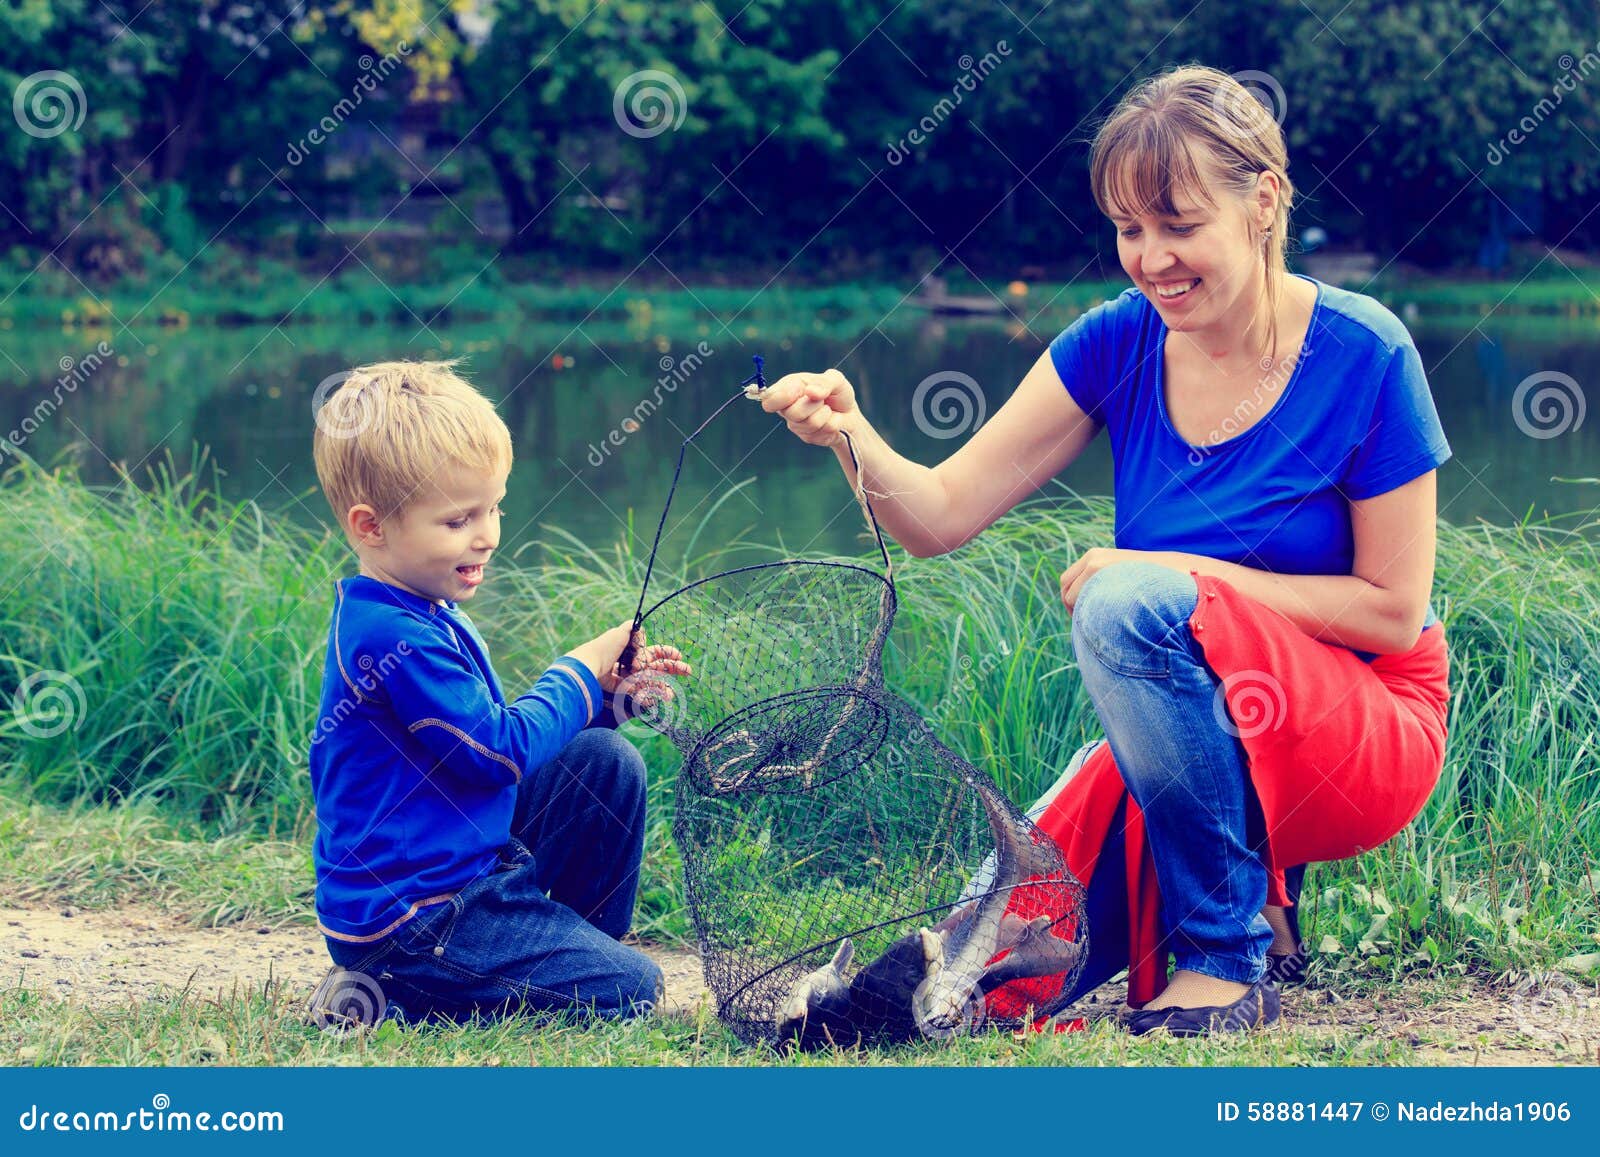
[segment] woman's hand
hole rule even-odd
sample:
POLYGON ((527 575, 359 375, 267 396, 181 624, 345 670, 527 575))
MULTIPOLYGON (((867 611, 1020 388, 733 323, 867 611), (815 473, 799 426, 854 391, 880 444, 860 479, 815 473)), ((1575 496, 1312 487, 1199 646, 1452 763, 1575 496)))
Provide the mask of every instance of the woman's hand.
POLYGON ((633 686, 659 681, 661 676, 674 677, 687 677, 692 675, 692 666, 684 659, 680 650, 674 646, 662 644, 645 646, 644 634, 641 630, 636 637, 637 650, 631 667, 627 671, 618 670, 619 681, 628 683, 633 686))
POLYGON ((1106 567, 1120 562, 1141 561, 1164 566, 1188 574, 1184 560, 1173 552, 1147 551, 1113 548, 1095 547, 1088 550, 1063 572, 1060 579, 1061 598, 1069 614, 1074 612, 1075 606, 1084 584, 1095 574, 1106 567))
POLYGON ((808 444, 830 447, 838 444, 849 423, 859 414, 852 385, 838 369, 830 369, 821 374, 797 373, 784 375, 759 396, 763 409, 781 417, 796 436, 808 444))
POLYGON ((632 665, 626 672, 619 669, 613 685, 605 688, 608 693, 618 691, 632 699, 635 709, 650 712, 672 702, 676 695, 672 678, 685 678, 692 675, 692 666, 684 660, 680 649, 669 645, 645 645, 644 634, 640 630, 635 640, 637 647, 632 665))

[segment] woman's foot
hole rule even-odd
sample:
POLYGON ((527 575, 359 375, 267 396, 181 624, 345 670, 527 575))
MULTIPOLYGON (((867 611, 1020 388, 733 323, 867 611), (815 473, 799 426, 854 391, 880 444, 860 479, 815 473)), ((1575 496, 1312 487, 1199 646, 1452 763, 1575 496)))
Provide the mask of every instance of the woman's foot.
POLYGON ((1281 986, 1304 983, 1308 961, 1305 945, 1299 940, 1297 919, 1295 909, 1269 905, 1261 909, 1273 931, 1274 939, 1268 950, 1266 972, 1263 978, 1281 986))
POLYGON ((1262 912, 1272 929, 1274 938, 1268 950, 1271 955, 1288 955, 1301 951, 1296 932, 1291 921, 1290 909, 1279 906, 1268 905, 1262 908, 1262 912))
POLYGON ((1278 988, 1265 980, 1249 985, 1227 981, 1180 969, 1173 977, 1166 990, 1142 1009, 1127 1012, 1121 1020, 1132 1035, 1143 1035, 1163 1029, 1173 1036, 1188 1037, 1246 1031, 1267 1026, 1278 1021, 1281 1011, 1278 988))
POLYGON ((1248 984, 1226 980, 1187 970, 1178 970, 1172 976, 1166 988, 1155 998, 1143 1006, 1143 1010, 1151 1011, 1168 1008, 1185 1008, 1218 1007, 1229 1005, 1244 996, 1252 986, 1248 984))

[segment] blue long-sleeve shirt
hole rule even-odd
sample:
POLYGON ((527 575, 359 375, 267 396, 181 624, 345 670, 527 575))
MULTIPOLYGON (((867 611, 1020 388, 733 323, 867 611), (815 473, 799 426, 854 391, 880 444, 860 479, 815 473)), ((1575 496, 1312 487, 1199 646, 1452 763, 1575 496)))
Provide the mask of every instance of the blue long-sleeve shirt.
POLYGON ((452 601, 440 604, 366 576, 337 581, 318 720, 309 754, 318 825, 314 848, 318 926, 329 936, 352 942, 376 941, 429 905, 441 902, 490 869, 509 839, 518 783, 554 757, 604 709, 603 692, 592 671, 576 659, 562 658, 545 671, 530 690, 508 704, 477 629, 452 601))

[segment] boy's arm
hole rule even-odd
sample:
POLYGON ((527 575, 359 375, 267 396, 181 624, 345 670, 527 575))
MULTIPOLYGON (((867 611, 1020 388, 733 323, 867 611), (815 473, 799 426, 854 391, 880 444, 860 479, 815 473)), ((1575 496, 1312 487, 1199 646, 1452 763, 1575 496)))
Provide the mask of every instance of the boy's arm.
POLYGON ((579 660, 565 656, 549 666, 530 690, 505 706, 496 703, 485 680, 465 655, 441 642, 412 643, 381 679, 390 704, 402 724, 439 761, 461 775, 511 783, 554 758, 604 707, 604 696, 596 676, 579 660))

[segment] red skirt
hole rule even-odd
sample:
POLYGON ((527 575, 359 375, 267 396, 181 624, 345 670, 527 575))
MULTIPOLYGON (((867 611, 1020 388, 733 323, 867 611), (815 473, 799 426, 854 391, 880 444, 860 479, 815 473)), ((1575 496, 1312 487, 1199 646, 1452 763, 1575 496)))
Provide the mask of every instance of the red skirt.
MULTIPOLYGON (((1410 650, 1365 662, 1348 649, 1314 640, 1282 615, 1239 593, 1226 581, 1195 575, 1201 597, 1188 625, 1223 687, 1266 825, 1269 904, 1287 904, 1282 870, 1299 864, 1352 857, 1388 841, 1418 814, 1438 780, 1444 761, 1448 691, 1448 657, 1442 626, 1429 627, 1410 650)), ((1037 823, 1060 844, 1073 873, 1087 886, 1096 869, 1126 872, 1129 898, 1129 1005, 1141 1006, 1165 988, 1167 970, 1159 920, 1160 898, 1141 813, 1126 789, 1107 743, 1099 746, 1037 823), (1126 863, 1100 865, 1097 861, 1116 811, 1126 798, 1126 863)))

